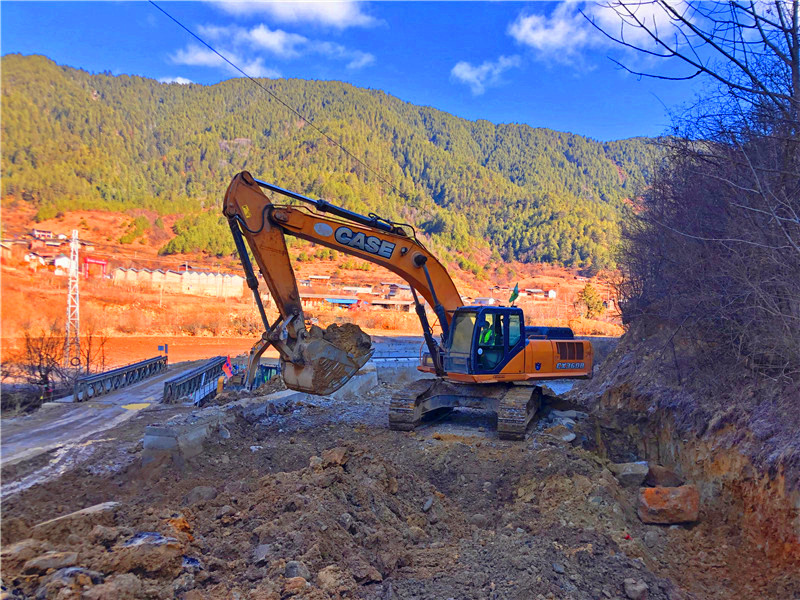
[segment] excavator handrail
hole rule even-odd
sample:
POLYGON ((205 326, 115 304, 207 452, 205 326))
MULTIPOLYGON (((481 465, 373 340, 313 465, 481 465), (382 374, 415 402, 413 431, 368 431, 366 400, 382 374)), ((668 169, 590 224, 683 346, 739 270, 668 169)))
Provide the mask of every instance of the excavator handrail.
POLYGON ((344 219, 391 233, 408 236, 424 248, 423 244, 418 240, 414 226, 410 224, 397 222, 380 216, 375 213, 370 213, 366 216, 331 203, 323 199, 314 199, 253 177, 254 182, 261 187, 311 205, 319 211, 329 213, 344 219), (409 228, 413 233, 409 236, 402 228, 409 228))

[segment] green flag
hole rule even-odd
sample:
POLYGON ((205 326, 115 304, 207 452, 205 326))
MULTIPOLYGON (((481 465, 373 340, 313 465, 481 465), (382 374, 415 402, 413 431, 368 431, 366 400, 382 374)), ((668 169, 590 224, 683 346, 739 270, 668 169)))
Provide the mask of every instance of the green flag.
POLYGON ((519 296, 519 292, 518 283, 516 283, 514 288, 510 297, 509 302, 509 303, 513 305, 513 303, 519 296))

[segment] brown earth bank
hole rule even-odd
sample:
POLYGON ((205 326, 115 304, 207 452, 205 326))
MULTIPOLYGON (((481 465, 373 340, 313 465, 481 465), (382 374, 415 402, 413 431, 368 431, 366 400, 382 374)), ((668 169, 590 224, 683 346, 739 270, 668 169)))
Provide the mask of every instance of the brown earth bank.
POLYGON ((707 585, 718 585, 724 564, 735 588, 752 592, 741 597, 761 597, 751 586, 756 578, 764 580, 780 572, 800 574, 800 418, 797 411, 800 395, 795 385, 768 380, 754 381, 739 374, 731 377, 729 369, 710 369, 707 360, 694 360, 696 349, 672 327, 651 324, 646 328, 639 324, 630 329, 590 382, 575 387, 569 398, 587 408, 595 418, 594 447, 600 455, 619 462, 642 460, 665 465, 699 488, 703 512, 697 531, 716 532, 725 543, 704 546, 695 559, 706 568, 707 585), (760 565, 757 573, 753 573, 752 564, 760 565))
POLYGON ((581 447, 593 445, 594 419, 578 419, 575 442, 565 442, 562 429, 540 419, 524 442, 499 442, 491 414, 465 410, 428 423, 413 433, 392 432, 385 426, 389 399, 399 387, 382 384, 366 394, 345 400, 314 398, 291 402, 261 418, 240 416, 208 437, 202 453, 179 466, 165 462, 141 466, 142 436, 145 425, 185 414, 190 408, 156 406, 81 448, 69 468, 58 477, 43 458, 4 469, 3 483, 28 480, 37 482, 3 498, 3 580, 8 597, 73 598, 387 598, 651 599, 793 598, 800 594, 799 574, 736 534, 737 518, 727 519, 717 503, 702 505, 700 523, 666 526, 642 524, 636 513, 638 488, 621 486, 602 457, 581 447), (48 523, 40 523, 104 502, 120 503, 48 523))

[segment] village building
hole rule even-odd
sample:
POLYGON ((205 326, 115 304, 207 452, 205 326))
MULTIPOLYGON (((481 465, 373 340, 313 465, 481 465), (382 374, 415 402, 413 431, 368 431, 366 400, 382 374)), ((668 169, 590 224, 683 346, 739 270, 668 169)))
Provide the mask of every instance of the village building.
POLYGON ((347 296, 341 295, 305 293, 301 295, 301 304, 303 308, 311 308, 329 306, 344 308, 348 308, 358 303, 359 299, 354 296, 347 296))
POLYGON ((55 238, 55 234, 51 231, 47 230, 43 230, 34 228, 31 233, 32 237, 42 240, 49 240, 55 238))
POLYGON ((117 285, 127 285, 141 287, 147 287, 165 292, 222 297, 241 297, 245 290, 243 276, 231 274, 189 270, 185 271, 140 269, 119 267, 112 272, 112 281, 117 285))
POLYGON ((411 312, 411 307, 414 305, 413 300, 397 299, 375 299, 370 301, 371 305, 379 309, 388 310, 393 310, 403 312, 411 312))

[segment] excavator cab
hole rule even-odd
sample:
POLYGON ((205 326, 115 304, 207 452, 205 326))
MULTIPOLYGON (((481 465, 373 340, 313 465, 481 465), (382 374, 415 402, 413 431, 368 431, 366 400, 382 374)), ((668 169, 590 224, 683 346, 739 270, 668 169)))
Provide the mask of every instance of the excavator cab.
POLYGON ((512 357, 516 356, 524 347, 524 319, 521 309, 514 307, 482 307, 471 306, 459 308, 454 314, 444 348, 444 368, 446 372, 474 375, 499 373, 512 357))

